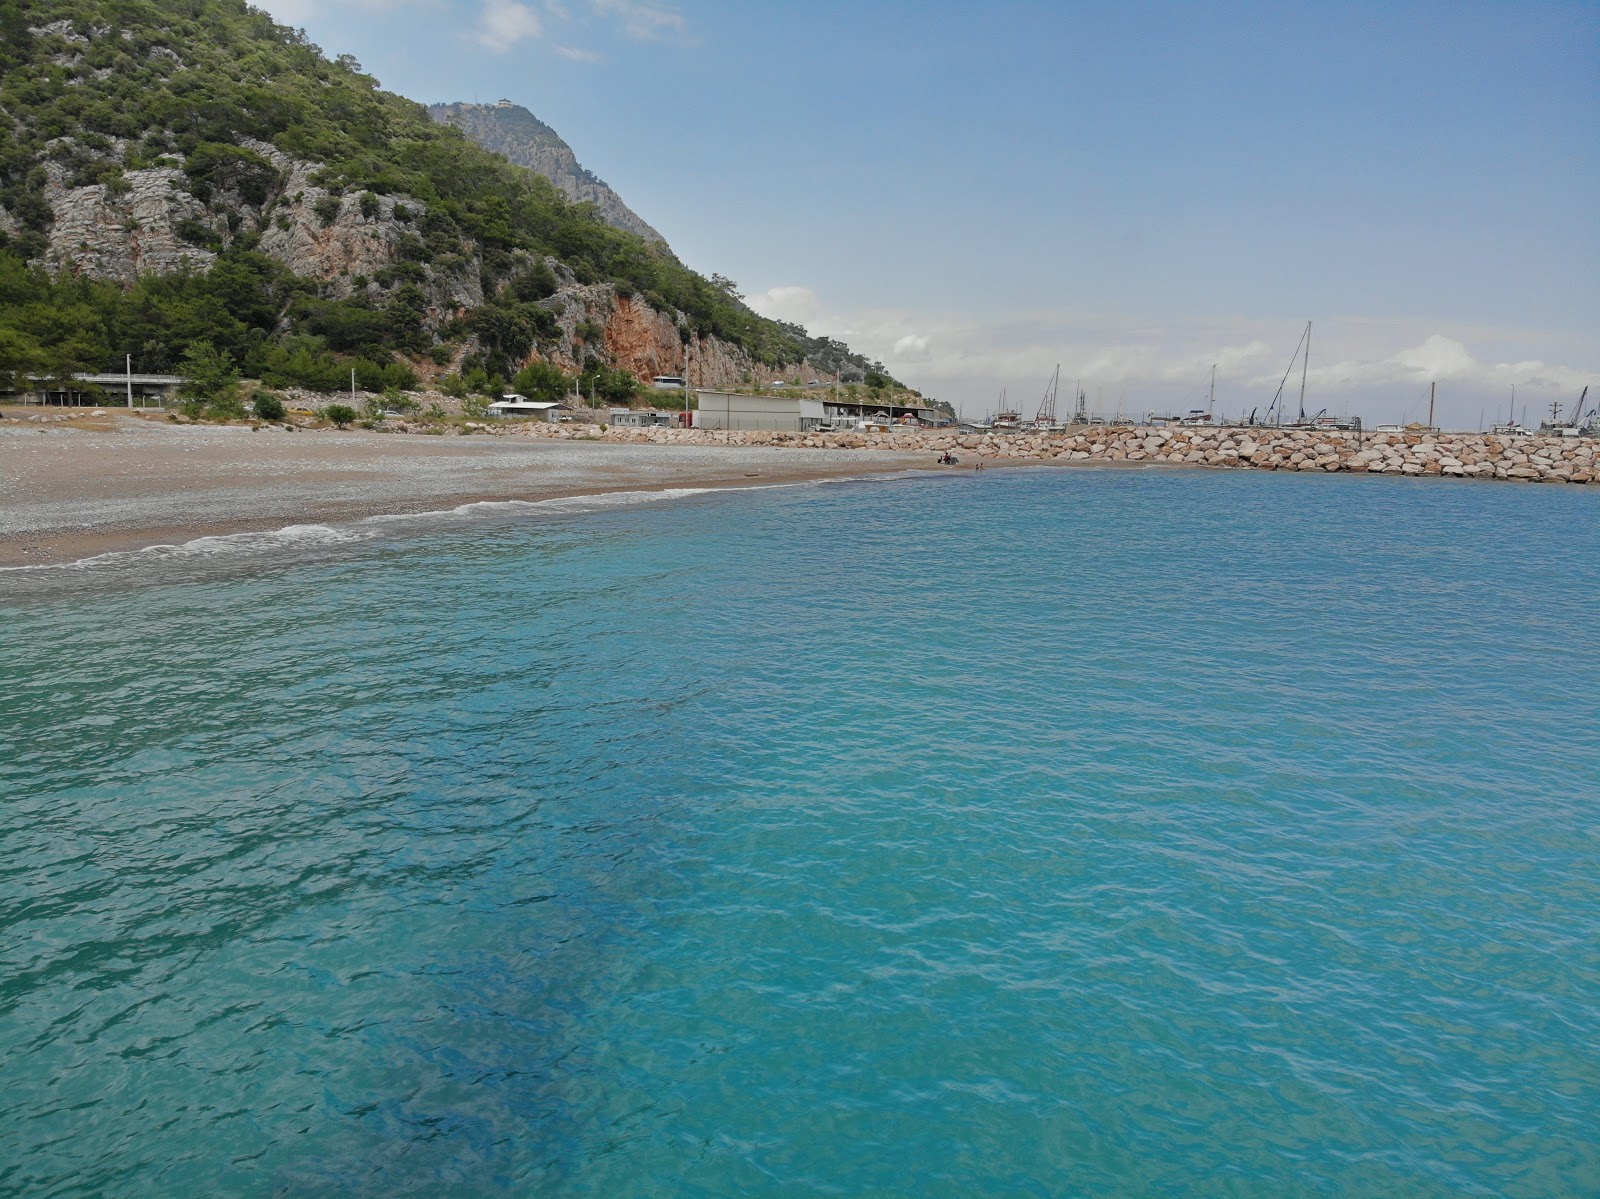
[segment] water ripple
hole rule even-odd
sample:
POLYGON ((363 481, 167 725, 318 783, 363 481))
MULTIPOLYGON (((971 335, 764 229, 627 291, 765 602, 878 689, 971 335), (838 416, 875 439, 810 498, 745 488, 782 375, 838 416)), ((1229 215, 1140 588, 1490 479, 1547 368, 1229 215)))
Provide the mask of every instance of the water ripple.
POLYGON ((149 555, 95 566, 94 585, 7 609, 0 692, 0 1194, 847 1194, 1529 1196, 1599 1194, 1600 884, 1599 741, 1588 734, 1600 660, 1600 542, 1590 496, 1556 488, 1440 487, 1413 480, 1139 472, 997 472, 697 498, 666 506, 480 511, 242 568, 235 553, 208 579, 188 554, 170 586, 149 555))

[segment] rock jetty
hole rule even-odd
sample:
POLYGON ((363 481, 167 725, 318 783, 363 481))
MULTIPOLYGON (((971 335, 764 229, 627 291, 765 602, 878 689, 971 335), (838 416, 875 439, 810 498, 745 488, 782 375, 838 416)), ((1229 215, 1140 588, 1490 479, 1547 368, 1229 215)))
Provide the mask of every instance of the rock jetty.
MULTIPOLYGON (((878 433, 802 433, 618 427, 600 430, 590 424, 553 425, 517 422, 515 432, 539 437, 600 439, 616 442, 888 450, 957 455, 963 463, 1116 462, 1294 471, 1350 472, 1586 484, 1600 476, 1600 438, 1413 431, 1383 433, 1261 428, 1170 428, 1119 426, 1076 428, 1057 433, 961 433, 924 429, 878 433)), ((496 423, 495 432, 511 431, 507 424, 496 423)))

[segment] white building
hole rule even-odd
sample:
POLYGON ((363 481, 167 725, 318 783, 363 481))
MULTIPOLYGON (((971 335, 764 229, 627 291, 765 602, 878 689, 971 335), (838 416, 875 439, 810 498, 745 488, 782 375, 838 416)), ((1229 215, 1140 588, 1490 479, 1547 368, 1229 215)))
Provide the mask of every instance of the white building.
POLYGON ((776 395, 758 395, 697 389, 698 408, 693 413, 694 428, 801 432, 815 429, 826 417, 821 397, 795 397, 776 395))
POLYGON ((542 420, 553 423, 559 421, 563 413, 567 411, 565 405, 552 401, 533 401, 516 394, 510 394, 488 405, 489 415, 495 417, 518 417, 542 420))

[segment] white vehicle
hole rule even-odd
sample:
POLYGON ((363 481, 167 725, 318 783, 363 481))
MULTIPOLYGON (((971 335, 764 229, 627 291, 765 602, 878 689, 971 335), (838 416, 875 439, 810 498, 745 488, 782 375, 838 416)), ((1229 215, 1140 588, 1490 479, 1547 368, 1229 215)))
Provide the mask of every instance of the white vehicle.
POLYGON ((685 379, 678 376, 663 375, 652 377, 652 389, 666 391, 683 390, 686 385, 685 379))

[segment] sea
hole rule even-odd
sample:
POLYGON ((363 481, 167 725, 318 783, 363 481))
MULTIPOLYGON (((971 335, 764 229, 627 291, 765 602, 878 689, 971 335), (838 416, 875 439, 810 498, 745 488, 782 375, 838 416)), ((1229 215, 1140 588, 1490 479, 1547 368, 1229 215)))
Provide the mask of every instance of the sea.
POLYGON ((734 491, 629 494, 225 538, 0 576, 0 1194, 20 1196, 890 1196, 1563 1197, 1600 1195, 1600 501, 1591 489, 1401 478, 1109 468, 966 471, 734 491))

